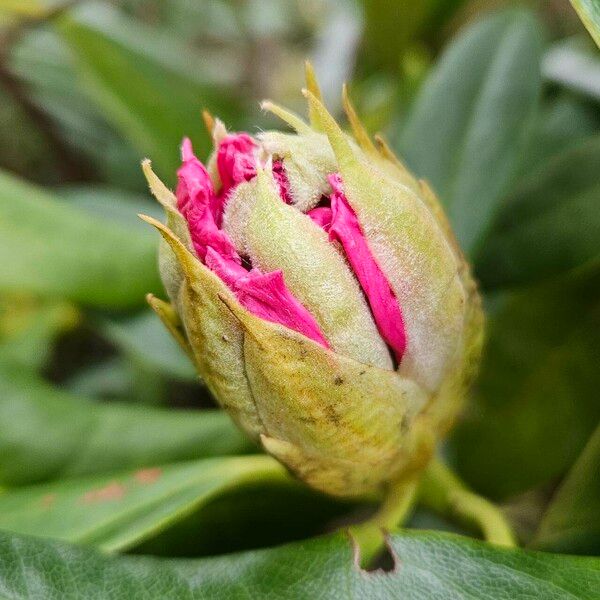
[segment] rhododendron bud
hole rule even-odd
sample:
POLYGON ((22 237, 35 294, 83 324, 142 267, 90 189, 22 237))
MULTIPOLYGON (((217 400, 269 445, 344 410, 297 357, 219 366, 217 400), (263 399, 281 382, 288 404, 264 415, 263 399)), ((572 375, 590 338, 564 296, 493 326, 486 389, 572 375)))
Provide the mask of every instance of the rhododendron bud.
POLYGON ((190 141, 184 139, 175 195, 155 177, 147 161, 143 166, 153 192, 167 210, 166 226, 145 216, 161 232, 160 269, 171 304, 150 297, 150 303, 193 360, 205 384, 238 424, 298 477, 321 491, 346 496, 375 492, 404 474, 421 471, 431 458, 436 442, 448 430, 459 410, 479 358, 482 335, 482 315, 476 287, 436 197, 428 185, 412 176, 381 139, 371 142, 344 91, 344 104, 354 136, 343 131, 324 107, 314 82, 307 93, 311 124, 269 102, 263 106, 282 118, 295 132, 228 133, 221 122, 208 119, 216 148, 206 168, 194 154, 190 141))

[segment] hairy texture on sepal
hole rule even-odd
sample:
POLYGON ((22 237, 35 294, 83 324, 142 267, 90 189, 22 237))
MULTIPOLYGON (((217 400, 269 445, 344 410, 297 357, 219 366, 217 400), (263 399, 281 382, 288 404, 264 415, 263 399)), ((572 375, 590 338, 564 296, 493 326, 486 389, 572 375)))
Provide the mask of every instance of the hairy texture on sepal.
POLYGON ((409 342, 401 367, 401 373, 414 378, 429 389, 434 390, 440 385, 454 356, 460 352, 465 316, 466 294, 459 275, 460 265, 437 221, 422 200, 411 190, 359 158, 342 131, 319 101, 309 94, 309 100, 320 113, 327 134, 338 163, 347 199, 356 213, 374 255, 394 290, 402 308, 409 342))
POLYGON ((261 431, 261 426, 245 372, 242 343, 242 332, 238 322, 222 302, 222 298, 228 298, 231 303, 237 303, 233 295, 221 280, 201 263, 183 244, 169 228, 149 217, 145 217, 146 221, 156 227, 169 247, 182 275, 182 280, 174 301, 183 323, 187 340, 193 351, 196 364, 202 378, 222 407, 228 410, 236 422, 253 437, 257 437, 261 431))
POLYGON ((327 236, 310 218, 282 202, 276 191, 274 182, 269 172, 259 173, 257 180, 247 185, 254 187, 250 209, 245 222, 233 223, 229 215, 226 221, 233 238, 243 238, 246 251, 254 265, 265 271, 282 270, 288 288, 294 295, 314 316, 328 342, 335 351, 369 364, 391 369, 391 359, 385 344, 379 335, 369 309, 358 284, 340 253, 330 244, 327 236))
POLYGON ((292 112, 267 101, 262 107, 282 118, 296 133, 264 132, 256 136, 238 132, 228 133, 219 119, 204 116, 215 147, 206 169, 193 155, 188 141, 176 197, 161 183, 145 160, 143 167, 151 189, 166 211, 167 225, 143 216, 161 233, 160 269, 170 303, 149 296, 149 303, 184 350, 189 353, 206 385, 238 424, 293 473, 313 488, 338 496, 377 495, 395 479, 417 477, 431 459, 437 442, 455 422, 479 363, 483 337, 483 314, 477 288, 442 206, 429 185, 413 176, 379 135, 371 139, 344 87, 343 103, 354 137, 342 130, 324 107, 311 64, 306 64, 310 125, 292 112))
MULTIPOLYGON (((321 490, 344 495, 362 494, 379 486, 393 473, 412 462, 414 449, 409 433, 415 419, 428 400, 426 394, 417 384, 390 371, 367 365, 330 351, 294 332, 259 319, 223 298, 244 329, 243 349, 248 378, 253 395, 260 400, 258 408, 266 437, 282 441, 296 448, 295 452, 307 458, 314 469, 321 463, 330 474, 318 478, 321 490)), ((296 471, 303 467, 290 460, 287 466, 296 471)))

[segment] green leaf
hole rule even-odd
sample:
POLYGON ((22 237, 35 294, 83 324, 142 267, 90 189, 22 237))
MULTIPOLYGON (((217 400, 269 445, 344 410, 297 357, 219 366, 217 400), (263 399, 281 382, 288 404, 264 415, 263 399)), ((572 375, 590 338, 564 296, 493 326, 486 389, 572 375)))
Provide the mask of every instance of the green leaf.
POLYGON ((104 334, 127 354, 133 360, 147 370, 158 372, 183 380, 197 380, 198 376, 189 358, 172 338, 155 314, 149 310, 126 320, 117 321, 102 320, 102 329, 104 334))
POLYGON ((144 189, 144 179, 139 166, 139 154, 121 138, 89 99, 80 83, 74 54, 63 39, 52 30, 40 25, 24 31, 11 49, 8 65, 11 71, 23 82, 28 97, 47 117, 54 131, 71 148, 81 154, 83 164, 92 169, 99 177, 116 185, 133 189, 144 189))
POLYGON ((55 194, 65 200, 67 204, 83 210, 93 216, 108 220, 123 225, 141 235, 149 235, 155 239, 152 231, 148 232, 148 226, 138 217, 139 213, 150 215, 157 219, 161 219, 164 212, 158 203, 154 201, 149 194, 136 194, 120 189, 107 186, 87 185, 70 185, 53 189, 55 194))
POLYGON ((571 0, 571 3, 577 12, 580 18, 588 30, 598 46, 600 47, 600 3, 596 0, 571 0))
POLYGON ((600 255, 600 203, 600 135, 596 135, 546 162, 523 179, 503 205, 478 259, 476 271, 484 286, 490 288, 527 283, 563 273, 571 269, 582 265, 600 255))
POLYGON ((173 524, 194 512, 224 491, 247 482, 287 478, 284 468, 272 458, 263 455, 209 458, 190 462, 140 469, 123 473, 64 480, 6 491, 0 497, 0 528, 16 532, 92 544, 106 551, 124 550, 163 531, 173 524))
POLYGON ((578 36, 555 42, 545 54, 542 63, 542 73, 544 78, 551 82, 555 83, 596 101, 600 100, 600 54, 597 48, 584 39, 578 36))
POLYGON ((365 47, 368 60, 372 65, 377 66, 380 73, 382 67, 396 74, 400 66, 402 54, 410 44, 415 42, 415 38, 431 25, 443 25, 462 4, 464 0, 423 0, 419 2, 389 2, 385 0, 362 0, 365 22, 365 47))
POLYGON ((533 597, 548 600, 589 600, 596 597, 600 581, 600 559, 564 556, 498 548, 449 534, 417 533, 398 533, 391 536, 390 545, 397 558, 397 569, 388 573, 364 573, 355 566, 348 537, 342 533, 276 548, 206 559, 186 560, 167 560, 148 557, 110 557, 89 549, 2 532, 0 536, 0 593, 15 600, 38 598, 49 600, 68 598, 90 600, 110 596, 123 598, 200 599, 274 598, 285 600, 348 598, 353 599, 400 598, 407 600, 442 598, 449 600, 473 600, 480 597, 489 600, 529 600, 533 597))
POLYGON ((240 453, 249 450, 252 446, 233 426, 226 414, 218 411, 204 411, 162 410, 115 404, 97 405, 44 383, 21 367, 0 364, 0 484, 21 485, 55 478, 107 472, 190 459, 240 453))
POLYGON ((62 297, 97 307, 123 308, 142 304, 146 292, 160 289, 156 263, 156 242, 148 235, 135 233, 129 228, 87 214, 72 206, 67 206, 42 190, 0 171, 0 289, 10 291, 27 291, 46 296, 62 297))
POLYGON ((525 176, 551 158, 562 154, 576 146, 600 131, 600 115, 595 105, 570 92, 562 92, 556 97, 546 100, 538 115, 532 137, 522 161, 520 173, 520 177, 525 176))
POLYGON ((557 552, 581 553, 595 555, 600 554, 600 479, 597 474, 600 463, 600 426, 598 426, 586 446, 584 450, 555 494, 541 522, 536 536, 532 544, 536 548, 557 552))
POLYGON ((10 360, 17 364, 36 370, 42 369, 46 364, 50 355, 55 338, 60 334, 71 329, 78 323, 80 316, 75 307, 70 303, 58 300, 41 301, 28 295, 9 295, 3 294, 0 298, 0 361, 10 360))
POLYGON ((173 48, 174 41, 159 35, 153 30, 139 30, 141 26, 101 6, 101 12, 92 12, 90 19, 81 13, 60 22, 60 31, 77 57, 82 80, 91 101, 97 104, 103 114, 137 150, 141 157, 148 156, 153 160, 158 172, 171 182, 180 163, 178 149, 184 135, 191 137, 196 144, 196 151, 202 156, 208 153, 211 143, 200 118, 201 108, 217 109, 226 121, 236 114, 237 105, 231 93, 227 94, 218 86, 195 75, 188 65, 201 66, 202 58, 183 45, 173 48))
POLYGON ((520 157, 535 115, 540 91, 540 62, 541 54, 540 25, 528 12, 511 10, 488 18, 470 27, 448 47, 424 84, 418 96, 401 138, 401 153, 418 175, 430 180, 446 206, 458 237, 468 255, 476 255, 502 198, 518 169, 520 157))
POLYGON ((497 298, 489 320, 488 342, 474 399, 469 404, 467 413, 454 432, 452 445, 461 475, 475 488, 489 495, 504 496, 521 492, 563 474, 579 454, 600 418, 600 405, 597 400, 600 378, 597 360, 600 353, 600 264, 554 281, 497 298))

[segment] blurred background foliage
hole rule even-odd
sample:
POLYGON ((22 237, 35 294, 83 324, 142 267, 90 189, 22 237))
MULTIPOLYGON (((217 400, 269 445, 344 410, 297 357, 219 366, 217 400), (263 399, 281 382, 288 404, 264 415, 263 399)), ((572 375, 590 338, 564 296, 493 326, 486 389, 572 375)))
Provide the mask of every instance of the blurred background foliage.
MULTIPOLYGON (((257 107, 266 96, 302 112, 303 59, 312 59, 330 108, 339 112, 341 83, 346 81, 371 133, 382 131, 408 164, 439 192, 482 285, 489 317, 487 349, 481 376, 467 410, 443 451, 472 487, 502 502, 525 543, 549 550, 588 553, 600 551, 600 496, 597 492, 600 355, 600 54, 568 1, 417 0, 106 0, 102 1, 0 0, 0 485, 19 486, 41 482, 51 487, 63 478, 253 451, 221 413, 204 411, 214 405, 185 358, 144 303, 146 291, 163 295, 156 270, 156 234, 136 218, 139 212, 157 215, 138 167, 141 157, 150 156, 161 178, 173 185, 182 135, 189 135, 203 158, 211 148, 199 114, 203 107, 220 116, 230 128, 254 130, 276 124, 257 107)), ((337 503, 306 497, 307 491, 272 489, 269 495, 249 491, 242 502, 235 494, 205 517, 178 528, 176 548, 186 547, 180 537, 231 521, 238 537, 220 539, 218 551, 306 535, 342 510, 337 503), (238 541, 249 510, 264 517, 263 540, 238 541), (306 516, 291 529, 281 526, 300 505, 306 516)), ((38 533, 30 514, 18 516, 29 487, 5 496, 0 525, 38 533)), ((111 548, 132 548, 147 534, 141 530, 124 541, 108 534, 93 538, 87 523, 65 539, 97 539, 111 548)), ((141 549, 161 553, 173 541, 166 537, 141 549)), ((207 538, 194 537, 196 552, 215 551, 207 538)), ((416 526, 446 527, 419 512, 416 526)), ((192 495, 199 494, 194 474, 187 474, 192 495)), ((173 465, 173 486, 183 476, 173 465)), ((55 536, 50 522, 40 527, 55 536)))

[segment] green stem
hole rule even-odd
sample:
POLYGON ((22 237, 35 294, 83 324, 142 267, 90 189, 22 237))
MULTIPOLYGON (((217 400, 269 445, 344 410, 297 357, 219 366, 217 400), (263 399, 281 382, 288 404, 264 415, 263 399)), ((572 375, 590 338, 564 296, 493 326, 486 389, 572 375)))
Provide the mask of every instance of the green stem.
POLYGON ((418 478, 404 478, 390 484, 379 510, 368 520, 350 528, 350 532, 360 550, 360 561, 361 567, 366 568, 371 565, 383 549, 385 545, 385 533, 401 525, 407 517, 414 503, 418 486, 418 478))
POLYGON ((487 542, 508 547, 516 547, 517 543, 513 531, 499 508, 489 501, 471 491, 448 467, 438 460, 433 460, 425 472, 419 491, 419 499, 426 506, 439 513, 456 518, 466 525, 478 527, 487 542))

